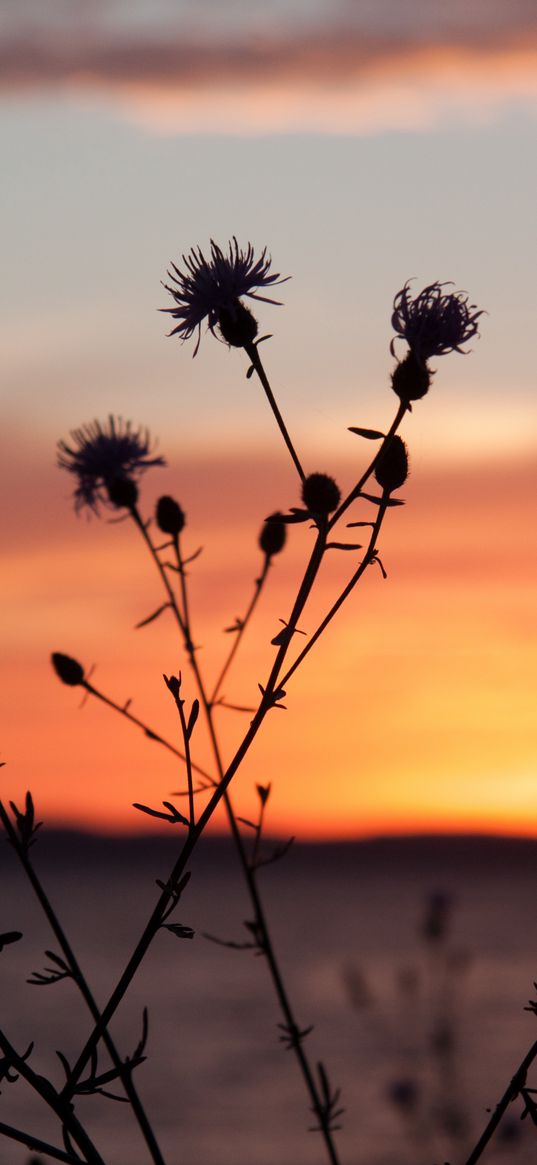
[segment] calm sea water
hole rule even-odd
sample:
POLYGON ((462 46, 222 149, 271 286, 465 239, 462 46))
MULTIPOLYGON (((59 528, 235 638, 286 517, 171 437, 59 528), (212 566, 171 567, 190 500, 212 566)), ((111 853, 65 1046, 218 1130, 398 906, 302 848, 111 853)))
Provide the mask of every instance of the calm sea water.
MULTIPOLYGON (((425 839, 338 846, 296 846, 280 864, 268 867, 262 876, 277 946, 301 1023, 316 1025, 307 1043, 314 1060, 322 1059, 346 1109, 338 1139, 343 1165, 460 1165, 486 1120, 486 1109, 496 1102, 536 1032, 535 1016, 523 1010, 537 976, 536 844, 506 841, 425 839), (422 934, 427 900, 439 890, 452 903, 446 939, 426 941, 422 934)), ((140 1035, 143 1006, 149 1006, 148 1060, 137 1071, 137 1083, 170 1165, 320 1165, 324 1157, 293 1057, 278 1041, 279 1016, 263 959, 215 945, 203 933, 241 941, 249 911, 233 853, 220 841, 207 841, 200 849, 177 919, 197 930, 192 942, 160 934, 114 1024, 114 1036, 125 1054, 133 1050, 140 1035)), ((168 834, 161 843, 103 841, 45 836, 33 852, 44 881, 100 1002, 104 1003, 155 899, 155 878, 166 876, 173 855, 168 834)), ((46 964, 45 949, 58 949, 34 905, 30 891, 7 845, 0 856, 1 887, 0 930, 23 929, 24 940, 4 950, 0 958, 1 1027, 21 1052, 34 1039, 33 1066, 60 1083, 63 1075, 55 1049, 73 1059, 89 1031, 88 1018, 70 981, 43 988, 26 985, 26 977, 46 964)), ((85 1100, 79 1107, 108 1165, 141 1165, 149 1160, 126 1106, 97 1097, 85 1100)), ((62 1143, 54 1123, 22 1082, 1 1085, 0 1119, 62 1143)), ((486 1158, 497 1165, 536 1165, 537 1132, 513 1105, 513 1113, 486 1158)), ((27 1165, 28 1151, 0 1139, 0 1165, 27 1165)))

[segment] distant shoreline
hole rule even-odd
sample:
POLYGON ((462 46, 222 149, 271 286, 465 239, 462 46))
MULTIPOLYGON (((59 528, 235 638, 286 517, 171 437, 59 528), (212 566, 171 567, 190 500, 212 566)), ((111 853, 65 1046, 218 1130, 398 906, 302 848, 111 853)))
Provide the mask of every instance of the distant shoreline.
MULTIPOLYGON (((316 861, 328 869, 332 861, 340 868, 348 864, 382 868, 407 867, 469 866, 474 870, 499 868, 528 867, 528 872, 537 870, 537 839, 483 834, 432 834, 428 833, 383 836, 353 840, 298 840, 293 843, 286 856, 271 868, 279 870, 316 861)), ((170 860, 177 854, 182 838, 177 828, 144 834, 108 834, 43 826, 39 832, 33 854, 36 860, 67 862, 106 862, 170 860)), ((202 838, 192 861, 193 866, 211 866, 237 862, 233 844, 225 834, 208 834, 202 838)), ((266 837, 264 847, 267 854, 282 844, 282 839, 266 837)), ((10 856, 7 845, 0 851, 7 860, 10 856)))

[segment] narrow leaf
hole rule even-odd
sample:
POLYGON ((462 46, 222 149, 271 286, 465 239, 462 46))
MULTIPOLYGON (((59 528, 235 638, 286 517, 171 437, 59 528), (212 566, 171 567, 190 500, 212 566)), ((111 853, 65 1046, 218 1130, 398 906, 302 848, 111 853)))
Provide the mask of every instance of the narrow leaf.
POLYGON ((351 426, 353 427, 348 427, 348 431, 369 440, 374 440, 383 439, 385 435, 380 431, 373 429, 351 426))
POLYGON ((187 825, 189 824, 188 819, 178 812, 176 808, 172 803, 167 801, 163 801, 163 805, 168 808, 170 812, 173 816, 173 820, 181 823, 187 825))
POLYGON ((133 803, 133 807, 140 811, 145 813, 151 816, 165 820, 170 822, 170 815, 166 813, 152 809, 150 807, 137 803, 133 803))
POLYGON ((178 923, 174 924, 168 924, 163 928, 170 931, 175 937, 187 939, 193 939, 195 932, 191 927, 178 923))
POLYGON ((377 505, 383 505, 388 507, 401 506, 405 504, 402 500, 390 498, 384 498, 376 496, 363 492, 362 492, 357 496, 377 505))
POLYGON ((149 624, 158 618, 162 612, 171 606, 171 602, 167 602, 162 605, 148 617, 136 624, 134 629, 139 629, 149 624))
POLYGON ((326 549, 330 549, 332 548, 340 550, 344 550, 348 551, 361 549, 363 544, 349 544, 338 542, 332 542, 326 544, 326 549))
POLYGON ((193 702, 187 726, 187 735, 188 739, 190 739, 195 725, 198 718, 200 705, 198 699, 195 699, 193 702))
POLYGON ((56 1049, 56 1054, 60 1060, 64 1070, 66 1077, 67 1081, 69 1081, 71 1074, 71 1068, 69 1063, 67 1059, 63 1053, 56 1049))
POLYGON ((10 932, 5 932, 0 934, 0 951, 3 950, 4 946, 14 943, 18 941, 23 937, 22 932, 16 931, 12 931, 10 932))

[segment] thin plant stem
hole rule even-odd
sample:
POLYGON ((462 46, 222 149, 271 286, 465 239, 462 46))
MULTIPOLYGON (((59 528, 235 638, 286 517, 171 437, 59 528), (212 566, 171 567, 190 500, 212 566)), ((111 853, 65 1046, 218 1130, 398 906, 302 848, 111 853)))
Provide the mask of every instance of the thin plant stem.
MULTIPOLYGON (((265 955, 276 994, 284 1020, 284 1027, 289 1035, 289 1046, 295 1053, 325 1144, 331 1165, 338 1165, 338 1158, 326 1115, 319 1094, 309 1060, 304 1050, 300 1031, 278 962, 257 883, 255 870, 248 860, 229 791, 224 792, 224 803, 230 828, 255 914, 256 934, 260 950, 265 955)), ((182 615, 186 636, 187 648, 204 711, 220 782, 224 776, 224 767, 213 717, 214 697, 208 698, 194 649, 185 568, 181 553, 180 540, 178 536, 174 541, 179 576, 181 581, 182 615)), ((256 583, 256 589, 242 625, 243 631, 253 611, 268 569, 269 560, 267 555, 262 574, 256 583)), ((232 650, 214 691, 216 691, 235 654, 232 650)))
MULTIPOLYGON (((279 695, 278 680, 285 661, 287 650, 316 578, 325 551, 328 529, 328 524, 320 529, 297 594, 288 623, 289 634, 279 648, 260 701, 249 727, 219 783, 183 845, 171 873, 167 886, 174 887, 184 872, 194 848, 256 737, 268 711, 277 704, 279 695)), ((172 892, 165 886, 158 900, 139 940, 102 1013, 100 1022, 96 1024, 80 1054, 71 1074, 70 1090, 79 1077, 134 977, 161 923, 164 912, 172 899, 172 892)), ((171 606, 184 633, 182 619, 166 572, 156 553, 146 527, 134 507, 132 512, 162 578, 171 606)), ((401 405, 389 434, 394 432, 405 411, 401 405)), ((375 462, 375 458, 362 478, 360 486, 367 480, 375 462)), ((352 583, 338 603, 338 608, 357 580, 353 577, 352 583)), ((298 665, 296 661, 285 677, 290 677, 298 665)), ((328 623, 336 610, 332 610, 324 625, 328 623)), ((356 495, 356 487, 347 503, 356 495)), ((316 637, 322 632, 318 629, 316 637)))
POLYGON ((260 805, 259 816, 255 831, 254 845, 249 865, 255 875, 258 854, 263 828, 266 804, 266 798, 261 798, 260 805))
MULTIPOLYGON (((29 857, 28 853, 20 843, 16 831, 2 802, 0 800, 0 816, 11 845, 12 844, 52 931, 56 937, 73 978, 95 1022, 99 1022, 100 1014, 97 1004, 72 948, 29 857)), ((129 1101, 136 1119, 155 1165, 165 1165, 157 1140, 139 1097, 132 1076, 132 1069, 125 1065, 109 1032, 104 1031, 103 1040, 129 1101)))
MULTIPOLYGON (((186 763, 186 758, 185 754, 131 712, 126 705, 121 705, 106 695, 85 679, 81 685, 89 695, 93 696, 110 708, 118 713, 143 732, 147 738, 162 746, 180 760, 186 763)), ((202 768, 191 760, 192 770, 209 782, 214 785, 213 778, 202 768)))
POLYGON ((180 696, 180 691, 174 688, 173 693, 180 720, 181 728, 184 744, 187 775, 188 798, 189 808, 189 824, 191 830, 195 827, 195 816, 194 795, 190 749, 190 733, 184 710, 184 702, 180 696))
POLYGON ((279 428, 302 483, 305 479, 305 474, 278 406, 260 357, 257 345, 253 343, 245 344, 245 350, 265 392, 279 428))
POLYGON ((378 507, 377 517, 374 523, 366 552, 359 566, 346 586, 319 625, 293 663, 281 680, 282 686, 286 684, 309 653, 326 628, 357 584, 367 568, 375 558, 377 538, 388 506, 388 498, 386 494, 378 507))
POLYGON ((400 402, 399 406, 393 421, 388 431, 373 458, 359 480, 335 512, 329 522, 329 529, 333 528, 352 502, 359 496, 360 492, 373 472, 386 446, 397 431, 409 407, 408 403, 400 402))
POLYGON ((65 1099, 63 1093, 58 1093, 51 1083, 44 1077, 35 1073, 28 1063, 21 1057, 17 1053, 2 1030, 0 1030, 0 1049, 10 1064, 16 1071, 23 1078, 54 1112, 73 1140, 79 1147, 88 1165, 106 1165, 101 1156, 75 1114, 71 1103, 65 1099))
POLYGON ((537 1056, 537 1040, 532 1045, 517 1069, 503 1095, 495 1107, 485 1128, 474 1148, 467 1159, 464 1165, 475 1165, 482 1156, 488 1144, 495 1132, 511 1102, 515 1100, 520 1091, 525 1085, 527 1073, 537 1056))
POLYGON ((46 1142, 30 1134, 1 1122, 0 1123, 0 1134, 19 1143, 24 1145, 30 1149, 71 1165, 80 1165, 81 1158, 76 1156, 46 1142))
POLYGON ((270 555, 265 555, 261 573, 254 583, 254 592, 245 614, 238 626, 233 632, 235 637, 231 648, 221 670, 212 692, 209 702, 212 707, 215 703, 222 688, 223 682, 233 662, 245 632, 253 614, 265 583, 271 563, 270 555))
MULTIPOLYGON (((224 799, 230 826, 250 895, 260 936, 260 946, 266 957, 277 996, 285 1022, 284 1026, 290 1037, 289 1045, 295 1052, 312 1101, 312 1107, 319 1120, 319 1127, 325 1138, 330 1161, 336 1165, 338 1160, 315 1082, 313 1072, 300 1042, 301 1034, 287 994, 271 940, 267 921, 258 890, 255 872, 255 858, 259 841, 258 833, 252 862, 248 862, 229 794, 225 792, 224 799)), ((210 723, 209 730, 221 779, 224 774, 220 751, 212 718, 212 708, 215 696, 207 697, 193 646, 184 564, 178 541, 176 548, 178 571, 181 581, 183 608, 178 622, 189 648, 188 654, 195 673, 205 713, 210 723)), ((181 700, 176 698, 185 744, 185 754, 181 753, 139 719, 131 715, 124 707, 107 698, 86 681, 84 685, 90 694, 96 695, 107 705, 126 717, 143 730, 148 737, 163 745, 176 755, 190 763, 190 751, 187 747, 187 727, 181 700)), ((268 572, 269 560, 266 558, 261 576, 255 581, 255 591, 241 626, 241 633, 246 629, 268 572)), ((220 682, 232 661, 238 646, 237 641, 222 670, 220 682)), ((194 822, 193 801, 190 805, 190 820, 194 822)))
MULTIPOLYGON (((192 830, 188 833, 168 880, 118 981, 101 1013, 101 1020, 96 1023, 72 1069, 69 1083, 64 1090, 65 1095, 71 1095, 78 1080, 93 1052, 121 1002, 162 922, 163 915, 173 898, 173 890, 183 874, 196 844, 214 813, 253 742, 267 714, 278 702, 277 680, 286 655, 289 639, 279 648, 256 712, 222 779, 218 784, 192 830)), ((323 556, 326 539, 326 531, 320 529, 295 600, 288 625, 292 636, 315 580, 323 556)))
MULTIPOLYGON (((262 945, 285 1022, 285 1027, 293 1037, 290 1044, 296 1054, 326 1145, 332 1165, 337 1165, 337 1156, 310 1064, 298 1037, 300 1030, 296 1021, 274 950, 254 874, 248 862, 227 787, 223 791, 223 798, 233 839, 236 846, 254 910, 257 924, 262 937, 262 945)), ((212 702, 207 695, 196 655, 191 626, 185 565, 181 552, 179 535, 175 535, 172 540, 176 557, 176 568, 179 575, 182 604, 180 609, 168 580, 166 591, 173 612, 184 639, 185 646, 195 677, 206 720, 221 787, 226 778, 212 713, 213 709, 212 702)), ((290 629, 294 629, 312 585, 324 551, 325 531, 321 531, 304 580, 310 571, 307 593, 303 599, 299 593, 288 625, 290 629), (311 573, 311 563, 316 560, 315 571, 311 573)), ((145 524, 138 513, 135 522, 144 535, 144 539, 162 577, 163 569, 145 524)), ((284 659, 293 631, 278 653, 277 664, 284 659)), ((258 587, 249 610, 250 615, 260 592, 258 587)), ((276 680, 277 670, 273 669, 271 676, 276 680)))

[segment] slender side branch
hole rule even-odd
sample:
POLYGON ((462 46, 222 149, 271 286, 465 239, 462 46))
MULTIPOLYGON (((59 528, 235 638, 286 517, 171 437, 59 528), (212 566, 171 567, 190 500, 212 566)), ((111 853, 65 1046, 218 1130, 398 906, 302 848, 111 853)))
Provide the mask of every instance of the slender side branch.
POLYGON ((71 1165, 80 1165, 80 1158, 62 1149, 52 1145, 30 1134, 1 1122, 0 1123, 0 1134, 6 1137, 24 1145, 30 1149, 71 1165))
POLYGON ((527 1073, 537 1056, 537 1041, 532 1045, 516 1071, 499 1102, 495 1107, 487 1124, 481 1136, 466 1161, 464 1165, 475 1165, 482 1155, 510 1104, 517 1096, 525 1084, 527 1073))
MULTIPOLYGON (((103 693, 87 680, 81 684, 87 692, 118 713, 143 732, 146 737, 162 746, 180 760, 186 763, 186 755, 178 749, 138 717, 131 713, 127 706, 119 704, 103 693)), ((191 768, 211 784, 215 783, 209 773, 191 760, 191 768)))
POLYGON ((193 829, 195 825, 195 817, 194 794, 192 772, 192 766, 190 750, 190 737, 199 709, 199 701, 194 701, 190 720, 187 724, 184 708, 184 701, 180 695, 181 676, 169 680, 165 677, 167 685, 173 696, 178 711, 184 744, 187 774, 189 813, 189 829, 193 829))
MULTIPOLYGON (((4 805, 0 800, 0 817, 9 840, 13 847, 52 930, 59 944, 65 959, 71 971, 73 979, 94 1021, 99 1022, 101 1017, 97 1004, 72 948, 30 859, 28 851, 22 846, 4 805)), ((123 1061, 109 1032, 103 1031, 103 1041, 131 1105, 135 1117, 155 1165, 165 1165, 157 1140, 139 1097, 132 1076, 132 1071, 123 1061)))
POLYGON ((254 581, 254 592, 245 614, 237 627, 233 629, 234 639, 233 643, 216 682, 209 700, 210 705, 214 705, 221 690, 223 682, 233 662, 243 637, 257 604, 267 577, 271 562, 270 556, 265 554, 261 575, 254 581))
MULTIPOLYGON (((302 1046, 302 1038, 308 1031, 301 1032, 288 997, 272 943, 256 880, 255 864, 248 860, 229 794, 225 790, 224 801, 232 834, 252 901, 261 948, 266 957, 284 1021, 281 1028, 290 1034, 288 1046, 294 1051, 299 1063, 321 1131, 325 1139, 331 1164, 337 1165, 338 1160, 331 1134, 328 1117, 315 1081, 314 1073, 302 1046)), ((177 572, 180 579, 182 609, 170 602, 183 638, 195 676, 206 718, 220 780, 224 777, 224 769, 212 716, 214 696, 208 698, 194 648, 190 618, 185 566, 180 547, 179 536, 172 537, 175 551, 177 572)), ((234 657, 243 633, 252 615, 268 572, 270 558, 266 556, 261 575, 255 582, 254 593, 241 626, 241 633, 235 642, 217 682, 216 693, 234 657)), ((89 692, 97 695, 110 707, 124 715, 153 738, 178 755, 182 755, 123 707, 105 697, 90 685, 86 685, 89 692)), ((172 689, 181 720, 187 762, 189 755, 187 726, 179 693, 172 689)), ((156 560, 157 554, 144 525, 144 540, 156 560)), ((190 801, 190 820, 194 823, 193 805, 190 801)), ((294 617, 295 625, 299 615, 299 610, 295 604, 294 617)), ((140 529, 144 523, 140 521, 135 522, 140 529)), ((280 652, 283 661, 286 648, 280 652)))
MULTIPOLYGON (((223 797, 230 828, 254 911, 257 941, 260 949, 266 958, 270 974, 284 1021, 283 1030, 291 1035, 288 1046, 294 1051, 323 1137, 331 1165, 338 1165, 338 1158, 331 1131, 329 1116, 316 1084, 313 1071, 302 1044, 303 1035, 308 1033, 300 1031, 284 981, 273 945, 267 920, 257 883, 254 864, 248 860, 228 789, 225 789, 223 797)), ((213 752, 221 783, 224 779, 224 769, 213 717, 213 696, 210 700, 206 693, 203 679, 193 646, 185 568, 181 553, 179 537, 175 542, 178 573, 181 581, 182 613, 190 661, 196 680, 205 715, 213 752)), ((256 588, 241 630, 243 631, 253 611, 268 570, 269 560, 267 555, 261 577, 256 582, 256 588)), ((238 646, 239 635, 216 686, 216 692, 238 646)), ((317 545, 320 549, 319 566, 324 553, 325 533, 320 531, 317 545)), ((299 617, 299 611, 294 609, 289 626, 295 627, 299 617)), ((290 640, 280 651, 282 663, 290 640)), ((260 822, 256 841, 259 841, 260 822)))
MULTIPOLYGON (((68 1096, 73 1089, 136 973, 151 943, 161 924, 163 916, 172 899, 171 887, 176 885, 184 872, 196 844, 215 811, 254 740, 268 712, 277 701, 277 680, 287 652, 288 640, 279 648, 256 712, 244 737, 222 778, 197 821, 193 830, 189 831, 167 883, 158 900, 135 948, 106 1005, 102 1010, 100 1022, 96 1023, 72 1070, 70 1084, 64 1091, 68 1096)), ((296 598, 288 625, 293 633, 300 617, 316 577, 323 555, 326 542, 326 531, 319 532, 298 593, 296 598)))
POLYGON ((374 523, 366 552, 359 566, 342 592, 330 609, 284 676, 280 682, 284 687, 303 661, 352 591, 367 568, 375 558, 376 544, 378 536, 388 505, 388 496, 385 492, 381 503, 378 508, 377 518, 374 523))
POLYGON ((369 478, 373 472, 385 449, 388 443, 397 431, 410 406, 405 402, 401 402, 399 406, 391 426, 379 447, 375 455, 357 483, 350 492, 333 515, 329 523, 329 529, 333 528, 350 505, 358 496, 369 478))
POLYGON ((73 1140, 79 1147, 88 1165, 105 1165, 105 1163, 88 1135, 76 1116, 72 1105, 62 1094, 58 1093, 51 1083, 44 1077, 35 1073, 29 1065, 15 1050, 4 1033, 0 1029, 0 1049, 19 1075, 23 1078, 54 1112, 73 1140))

